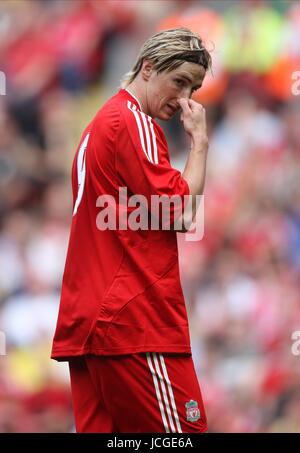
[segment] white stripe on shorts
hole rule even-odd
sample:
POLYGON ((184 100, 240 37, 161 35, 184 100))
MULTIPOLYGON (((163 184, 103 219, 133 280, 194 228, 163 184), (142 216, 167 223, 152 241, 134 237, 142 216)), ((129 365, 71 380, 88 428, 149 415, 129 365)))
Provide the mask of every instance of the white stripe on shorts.
POLYGON ((153 353, 153 358, 155 365, 156 371, 158 375, 160 384, 161 386, 165 404, 167 413, 168 415, 169 423, 170 428, 171 426, 171 432, 176 432, 171 412, 169 401, 163 376, 162 375, 159 366, 158 358, 156 353, 153 353))
POLYGON ((166 380, 173 410, 173 412, 178 432, 182 434, 182 431, 179 419, 175 401, 171 383, 168 375, 164 359, 162 354, 159 354, 159 356, 163 372, 163 374, 166 380))
POLYGON ((170 432, 169 427, 170 426, 172 432, 177 432, 182 433, 182 431, 176 406, 172 387, 167 371, 166 365, 162 354, 150 353, 146 353, 148 364, 152 375, 157 398, 159 405, 161 413, 162 418, 166 432, 170 432), (166 417, 166 412, 168 416, 169 425, 168 425, 166 417), (162 390, 163 398, 162 400, 161 391, 162 390), (155 369, 153 363, 154 361, 155 369))
POLYGON ((158 382, 154 368, 152 363, 152 359, 151 358, 150 353, 146 353, 147 359, 148 364, 152 375, 155 389, 157 398, 159 405, 160 410, 162 419, 164 426, 166 432, 169 433, 169 429, 165 414, 164 406, 162 400, 158 382))

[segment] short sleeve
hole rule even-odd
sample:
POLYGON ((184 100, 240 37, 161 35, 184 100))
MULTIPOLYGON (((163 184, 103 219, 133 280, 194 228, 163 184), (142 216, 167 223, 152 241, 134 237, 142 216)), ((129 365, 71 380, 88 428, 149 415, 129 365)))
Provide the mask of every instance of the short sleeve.
POLYGON ((124 110, 117 139, 116 160, 116 169, 120 184, 128 188, 128 193, 145 196, 150 206, 152 195, 158 196, 171 197, 181 200, 180 214, 183 208, 185 195, 189 195, 189 187, 186 181, 179 172, 170 165, 167 143, 162 130, 153 120, 151 117, 138 110, 134 104, 127 100, 127 109, 124 110))

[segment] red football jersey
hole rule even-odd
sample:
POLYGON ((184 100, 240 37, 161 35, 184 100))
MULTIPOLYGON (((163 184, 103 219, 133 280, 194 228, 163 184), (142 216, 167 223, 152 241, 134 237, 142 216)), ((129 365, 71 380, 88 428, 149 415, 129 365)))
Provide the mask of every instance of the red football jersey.
POLYGON ((142 112, 138 100, 127 90, 121 89, 116 95, 109 99, 85 130, 75 156, 72 172, 72 181, 74 202, 73 215, 68 250, 63 279, 60 306, 56 330, 53 342, 52 358, 63 360, 69 357, 87 354, 106 355, 116 355, 143 352, 190 353, 190 344, 187 315, 180 281, 176 231, 161 229, 132 230, 121 228, 99 229, 97 217, 101 211, 98 196, 111 196, 118 205, 119 187, 127 187, 128 196, 140 194, 150 200, 151 195, 189 195, 189 186, 179 171, 171 167, 166 139, 160 126, 149 116, 142 112))

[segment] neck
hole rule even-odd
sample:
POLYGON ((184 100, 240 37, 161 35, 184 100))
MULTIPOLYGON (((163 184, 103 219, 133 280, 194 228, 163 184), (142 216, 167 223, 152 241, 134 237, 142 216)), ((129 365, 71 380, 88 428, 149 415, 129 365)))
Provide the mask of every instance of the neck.
POLYGON ((136 83, 135 81, 134 81, 125 88, 139 101, 141 108, 141 109, 144 113, 148 114, 147 97, 145 88, 141 87, 141 85, 136 83))

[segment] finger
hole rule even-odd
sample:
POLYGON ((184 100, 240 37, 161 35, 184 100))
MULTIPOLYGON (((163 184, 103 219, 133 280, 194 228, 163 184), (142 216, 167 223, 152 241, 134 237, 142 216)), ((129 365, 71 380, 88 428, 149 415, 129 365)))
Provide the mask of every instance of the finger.
POLYGON ((189 99, 189 106, 193 111, 197 109, 201 109, 199 110, 203 111, 205 110, 202 104, 199 103, 194 101, 191 99, 189 99))
POLYGON ((193 99, 189 98, 188 101, 189 106, 191 107, 196 104, 197 104, 193 99))
POLYGON ((180 98, 178 101, 179 104, 181 108, 184 113, 188 113, 190 110, 189 105, 187 99, 183 98, 180 98))

